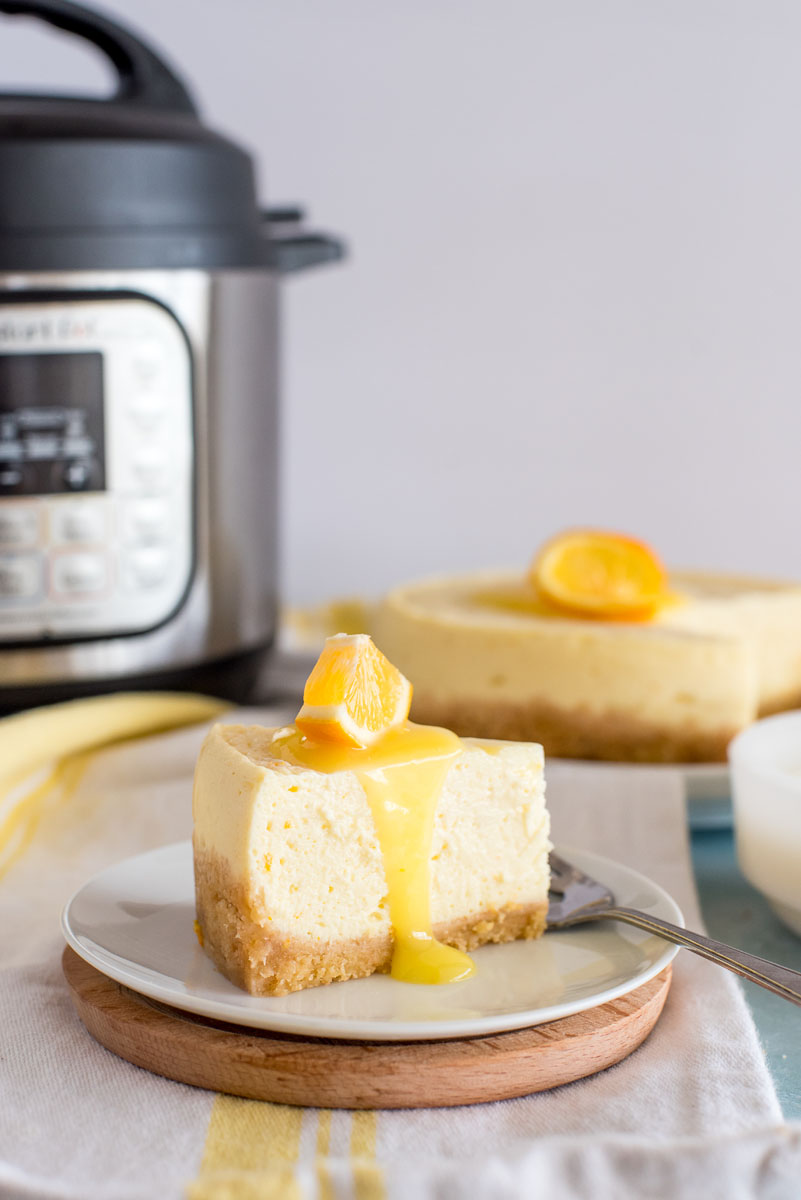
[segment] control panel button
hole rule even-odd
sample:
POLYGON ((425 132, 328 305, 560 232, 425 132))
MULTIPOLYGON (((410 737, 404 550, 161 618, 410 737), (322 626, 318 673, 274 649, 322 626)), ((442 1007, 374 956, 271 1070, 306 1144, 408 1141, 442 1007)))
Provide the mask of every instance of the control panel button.
POLYGON ((172 520, 170 508, 166 499, 159 497, 147 497, 129 501, 124 507, 122 519, 124 540, 128 544, 145 545, 162 545, 170 539, 172 520))
POLYGON ((29 505, 20 505, 13 503, 6 503, 0 507, 0 548, 11 547, 24 547, 37 545, 39 539, 40 525, 39 514, 35 508, 29 505))
POLYGON ((82 595, 99 593, 106 589, 108 581, 108 568, 105 556, 98 554, 76 553, 54 555, 51 571, 52 590, 61 595, 82 595))
POLYGON ((163 491, 169 481, 169 466, 166 454, 162 448, 157 446, 151 447, 142 447, 135 456, 132 463, 132 469, 134 477, 139 487, 149 491, 163 491))
POLYGON ((60 480, 65 490, 72 491, 89 491, 102 486, 102 471, 98 462, 93 459, 78 458, 54 465, 54 471, 60 480))
POLYGON ((161 389, 140 386, 134 388, 130 393, 127 399, 127 409, 133 415, 146 417, 150 418, 163 415, 166 404, 165 397, 161 389))
POLYGON ((165 363, 164 349, 160 340, 152 337, 140 338, 131 361, 131 376, 137 388, 143 390, 150 390, 158 387, 165 363))
POLYGON ((42 571, 42 562, 38 554, 26 554, 24 555, 0 555, 0 598, 29 599, 38 595, 41 591, 42 571))
POLYGON ((158 547, 147 547, 129 552, 125 561, 124 577, 126 586, 129 590, 134 590, 154 588, 162 585, 168 576, 170 561, 166 549, 158 547))
POLYGON ((163 436, 163 430, 166 423, 166 415, 162 407, 161 397, 157 393, 153 396, 143 394, 132 398, 128 409, 128 413, 131 425, 136 434, 140 434, 148 437, 163 436))
POLYGON ((125 506, 122 516, 123 537, 126 544, 131 544, 147 546, 164 544, 169 539, 172 521, 169 507, 165 498, 149 497, 128 501, 125 506))
POLYGON ((85 501, 67 502, 60 502, 52 507, 50 518, 50 531, 53 542, 58 544, 81 543, 98 543, 104 541, 106 529, 106 515, 102 504, 90 499, 85 501))

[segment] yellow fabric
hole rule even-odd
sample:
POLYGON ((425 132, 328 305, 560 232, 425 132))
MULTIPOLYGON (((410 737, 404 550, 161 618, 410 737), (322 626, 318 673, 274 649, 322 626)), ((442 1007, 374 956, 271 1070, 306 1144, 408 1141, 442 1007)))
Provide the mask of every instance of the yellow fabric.
POLYGON ((68 803, 77 789, 94 752, 88 751, 76 754, 63 760, 47 774, 43 781, 17 798, 6 817, 0 824, 0 879, 25 851, 32 841, 44 812, 50 803, 68 803))
POLYGON ((303 1110, 283 1105, 274 1105, 220 1094, 213 1105, 199 1177, 188 1189, 189 1200, 283 1200, 300 1200, 300 1190, 294 1175, 294 1165, 298 1156, 303 1110))
MULTIPOLYGON (((304 1121, 315 1122, 314 1141, 316 1155, 313 1172, 317 1190, 317 1200, 334 1200, 335 1191, 330 1168, 332 1144, 332 1110, 309 1110, 218 1095, 213 1107, 198 1177, 187 1187, 187 1200, 301 1200, 303 1194, 295 1171, 304 1121)), ((375 1111, 341 1114, 350 1124, 348 1160, 355 1200, 384 1200, 385 1190, 381 1172, 375 1160, 377 1124, 375 1111)))
POLYGON ((186 693, 141 692, 116 694, 69 701, 11 715, 0 719, 0 878, 31 843, 44 810, 52 796, 66 802, 73 797, 94 750, 115 743, 174 728, 206 722, 219 716, 230 706, 218 699, 186 693), (18 796, 18 789, 34 771, 50 767, 50 773, 30 790, 18 796))
POLYGON ((316 1153, 317 1159, 316 1166, 319 1200, 335 1200, 335 1192, 328 1165, 325 1161, 329 1153, 331 1137, 331 1109, 319 1110, 316 1144, 316 1153))
POLYGON ((382 1173, 376 1162, 377 1116, 375 1110, 354 1112, 350 1143, 351 1157, 354 1181, 354 1190, 357 1200, 384 1200, 385 1191, 382 1173))

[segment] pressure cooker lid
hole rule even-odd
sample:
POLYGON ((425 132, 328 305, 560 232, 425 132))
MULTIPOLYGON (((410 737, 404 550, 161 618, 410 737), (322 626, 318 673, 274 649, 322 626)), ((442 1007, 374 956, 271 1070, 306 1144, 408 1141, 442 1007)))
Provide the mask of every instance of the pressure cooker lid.
POLYGON ((269 262, 269 245, 257 204, 252 159, 243 149, 203 125, 189 92, 175 72, 138 37, 106 17, 66 0, 0 0, 0 13, 33 16, 93 43, 110 58, 117 75, 117 92, 109 99, 0 93, 0 270, 66 270, 107 268, 260 266, 269 262))

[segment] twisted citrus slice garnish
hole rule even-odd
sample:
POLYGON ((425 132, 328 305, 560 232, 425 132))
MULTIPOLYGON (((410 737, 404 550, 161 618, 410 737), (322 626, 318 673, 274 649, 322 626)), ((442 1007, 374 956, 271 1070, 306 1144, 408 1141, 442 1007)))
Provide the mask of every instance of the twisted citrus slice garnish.
POLYGON ((349 635, 341 633, 327 639, 321 653, 306 682, 302 707, 296 719, 296 726, 307 736, 318 740, 363 747, 372 744, 386 731, 401 724, 408 716, 412 692, 411 684, 385 657, 366 634, 349 635))

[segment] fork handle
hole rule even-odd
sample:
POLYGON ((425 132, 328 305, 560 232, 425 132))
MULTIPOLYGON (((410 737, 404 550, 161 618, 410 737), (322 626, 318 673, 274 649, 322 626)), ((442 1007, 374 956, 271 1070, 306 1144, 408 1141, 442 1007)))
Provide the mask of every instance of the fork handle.
POLYGON ((694 932, 630 908, 614 906, 598 914, 603 917, 619 920, 636 926, 696 953, 709 960, 730 970, 739 975, 796 1004, 801 1006, 801 973, 694 932))

